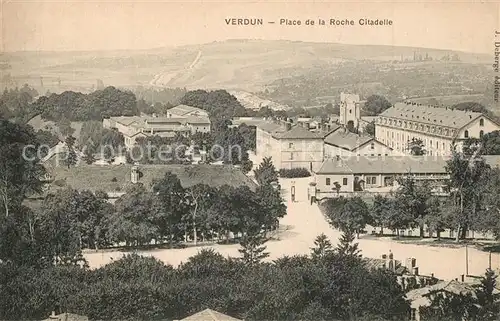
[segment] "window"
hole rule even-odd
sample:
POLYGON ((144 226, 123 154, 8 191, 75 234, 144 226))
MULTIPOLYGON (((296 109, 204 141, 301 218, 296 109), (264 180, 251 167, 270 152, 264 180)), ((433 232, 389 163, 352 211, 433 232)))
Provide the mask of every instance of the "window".
POLYGON ((394 140, 394 132, 392 132, 391 135, 394 140))
POLYGON ((479 134, 479 137, 482 138, 484 134, 484 132, 482 129, 479 134))
POLYGON ((372 142, 370 146, 371 149, 373 150, 375 146, 376 145, 372 142))
POLYGON ((452 238, 454 237, 454 230, 450 230, 449 234, 451 239, 452 238))
POLYGON ((347 185, 348 183, 348 178, 343 178, 343 185, 347 185))
POLYGON ((290 153, 290 160, 293 160, 294 158, 294 157, 293 153, 290 153))
POLYGON ((480 126, 484 126, 484 119, 480 119, 479 124, 480 126))
POLYGON ((349 113, 352 114, 352 110, 350 108, 349 113))
POLYGON ((377 177, 375 176, 367 176, 366 179, 366 184, 371 185, 375 185, 377 180, 377 177))
POLYGON ((468 130, 465 130, 464 135, 465 138, 468 138, 469 137, 469 133, 468 130))
POLYGON ((289 147, 288 145, 289 149, 291 149, 293 148, 293 143, 289 143, 289 147))
POLYGON ((326 183, 325 181, 326 185, 331 185, 331 179, 330 178, 326 178, 326 183))
POLYGON ((445 148, 445 143, 443 141, 442 146, 443 151, 445 148))

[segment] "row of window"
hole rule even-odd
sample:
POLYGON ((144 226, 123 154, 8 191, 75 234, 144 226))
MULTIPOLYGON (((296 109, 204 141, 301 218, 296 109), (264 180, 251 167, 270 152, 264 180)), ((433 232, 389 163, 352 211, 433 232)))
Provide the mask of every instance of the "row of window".
MULTIPOLYGON (((378 119, 378 123, 382 124, 387 124, 390 126, 395 126, 403 128, 406 128, 414 130, 418 130, 441 135, 450 136, 454 135, 456 132, 455 130, 437 126, 424 125, 424 124, 405 121, 399 120, 395 120, 382 117, 378 119)), ((484 119, 479 119, 479 126, 484 126, 484 119)), ((419 116, 416 117, 419 118, 419 116)))
MULTIPOLYGON (((377 183, 377 177, 375 176, 367 176, 365 179, 365 183, 368 185, 376 185, 377 183)), ((325 183, 327 186, 331 185, 331 178, 327 178, 329 177, 325 178, 325 183)), ((346 186, 347 184, 348 186, 348 178, 343 178, 342 185, 346 186)))
MULTIPOLYGON (((343 178, 342 185, 346 186, 347 184, 348 186, 348 178, 343 178)), ((331 178, 328 178, 327 176, 325 183, 327 185, 331 185, 331 178)))

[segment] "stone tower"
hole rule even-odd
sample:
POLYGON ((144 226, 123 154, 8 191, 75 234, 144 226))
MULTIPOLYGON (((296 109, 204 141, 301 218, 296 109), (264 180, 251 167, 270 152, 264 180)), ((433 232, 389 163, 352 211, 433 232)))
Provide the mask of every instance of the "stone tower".
POLYGON ((361 105, 359 95, 353 94, 347 94, 341 93, 340 102, 340 116, 339 120, 340 124, 346 127, 351 127, 355 129, 358 129, 361 117, 361 105))

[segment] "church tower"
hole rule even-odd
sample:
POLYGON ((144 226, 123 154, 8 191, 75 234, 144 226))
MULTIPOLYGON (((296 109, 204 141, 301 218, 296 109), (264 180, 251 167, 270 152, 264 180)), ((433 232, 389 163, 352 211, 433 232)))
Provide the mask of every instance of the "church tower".
POLYGON ((361 118, 361 104, 360 100, 359 95, 351 94, 347 94, 341 93, 340 102, 340 116, 339 120, 340 124, 348 128, 356 129, 357 130, 359 126, 361 118))

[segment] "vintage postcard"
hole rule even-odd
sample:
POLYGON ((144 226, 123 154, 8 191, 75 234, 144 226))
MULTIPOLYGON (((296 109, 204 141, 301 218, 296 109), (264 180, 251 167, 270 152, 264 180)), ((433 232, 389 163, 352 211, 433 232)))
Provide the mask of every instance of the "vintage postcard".
POLYGON ((500 3, 492 1, 167 1, 95 0, 89 1, 3 0, 0 9, 0 320, 171 320, 202 321, 257 320, 336 321, 500 321, 500 183, 500 3))

